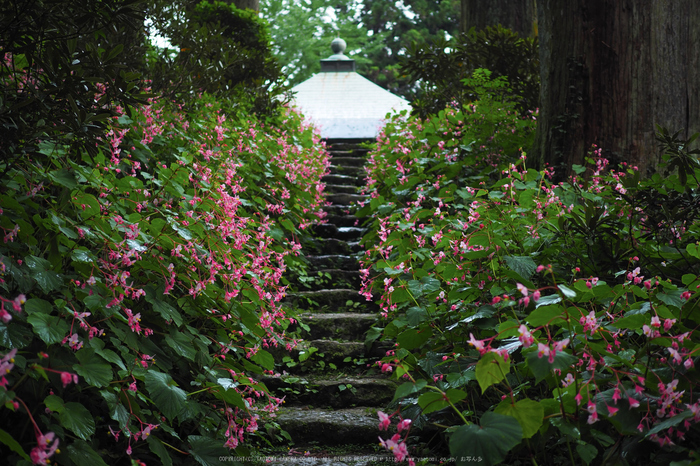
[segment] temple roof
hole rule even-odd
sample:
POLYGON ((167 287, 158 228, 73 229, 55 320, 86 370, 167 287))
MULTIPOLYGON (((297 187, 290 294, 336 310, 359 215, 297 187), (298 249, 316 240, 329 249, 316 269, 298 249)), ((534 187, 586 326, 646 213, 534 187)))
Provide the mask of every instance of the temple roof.
POLYGON ((322 137, 329 139, 371 139, 375 138, 387 115, 393 111, 410 110, 410 103, 404 99, 393 94, 363 77, 354 71, 354 61, 343 54, 345 43, 342 39, 335 39, 332 44, 333 56, 321 61, 322 71, 291 89, 296 93, 293 100, 307 118, 320 128, 322 137))

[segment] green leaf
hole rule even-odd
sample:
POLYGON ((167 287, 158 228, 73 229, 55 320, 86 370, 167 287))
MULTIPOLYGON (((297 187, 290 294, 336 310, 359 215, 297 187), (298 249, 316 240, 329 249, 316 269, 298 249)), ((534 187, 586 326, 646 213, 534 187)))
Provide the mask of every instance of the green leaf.
POLYGON ((519 275, 525 279, 529 279, 536 270, 537 269, 537 265, 530 256, 505 256, 504 259, 508 267, 519 275))
POLYGON ((103 389, 100 393, 108 404, 110 414, 110 418, 117 422, 120 428, 121 429, 125 429, 130 418, 130 414, 125 407, 119 400, 116 394, 103 389))
POLYGON ((160 458, 160 463, 164 466, 172 466, 172 459, 162 441, 161 441, 153 435, 147 437, 147 442, 151 451, 160 458))
POLYGON ((694 244, 690 243, 692 244, 687 245, 686 250, 690 255, 699 259, 700 259, 700 247, 698 244, 694 244))
POLYGON ((0 429, 0 442, 8 446, 10 450, 20 455, 24 460, 31 461, 29 455, 25 452, 21 446, 9 433, 2 429, 0 429))
POLYGON ((51 269, 51 265, 47 260, 33 256, 27 256, 26 261, 27 266, 33 271, 29 274, 39 285, 46 294, 60 287, 63 283, 62 277, 51 269))
POLYGON ((72 190, 77 187, 77 183, 74 174, 70 171, 66 169, 61 169, 49 173, 49 178, 60 185, 61 185, 72 190))
POLYGON ((481 418, 480 426, 475 424, 459 426, 451 436, 449 442, 449 447, 451 455, 457 458, 457 465, 469 465, 481 458, 486 466, 500 463, 505 459, 506 453, 520 443, 522 439, 522 430, 517 420, 512 417, 486 411, 481 418))
POLYGON ((189 453, 191 453, 193 458, 202 466, 221 466, 220 456, 230 456, 230 451, 224 447, 222 441, 207 437, 191 435, 187 438, 190 445, 189 453))
POLYGON ((645 439, 652 435, 669 428, 674 427, 689 418, 694 416, 690 410, 686 410, 668 419, 657 424, 645 434, 645 439))
POLYGON ((67 447, 69 458, 78 466, 108 466, 101 457, 88 443, 83 440, 77 439, 67 447))
POLYGON ((423 345, 432 335, 432 331, 428 328, 419 330, 415 329, 410 329, 403 332, 397 337, 397 341, 401 348, 404 348, 409 350, 417 348, 423 345))
POLYGON ((171 420, 175 418, 184 408, 186 401, 186 392, 176 386, 175 382, 170 375, 153 370, 149 370, 145 375, 145 384, 151 398, 164 415, 171 420))
POLYGON ((578 444, 576 447, 576 451, 578 455, 587 465, 591 463, 595 458, 598 454, 596 447, 590 444, 578 444))
POLYGON ((564 294, 564 296, 570 299, 574 299, 576 296, 576 291, 564 285, 558 285, 559 290, 564 294))
POLYGON ((524 320, 533 327, 538 327, 547 324, 552 324, 558 321, 559 323, 566 322, 563 318, 564 310, 563 306, 556 304, 553 305, 538 307, 524 320))
POLYGON ((70 329, 69 325, 63 320, 58 317, 48 315, 39 313, 35 313, 28 316, 27 321, 32 325, 34 333, 40 337, 46 344, 51 344, 60 343, 66 335, 70 329))
POLYGON ((476 378, 482 390, 482 395, 488 387, 503 380, 510 369, 510 361, 504 361, 502 357, 496 353, 489 352, 480 359, 476 366, 476 378))
POLYGON ((557 369, 565 371, 570 367, 577 363, 578 359, 565 351, 558 351, 555 355, 554 360, 550 365, 548 358, 544 356, 540 358, 537 351, 532 351, 526 354, 527 365, 528 365, 536 379, 536 382, 539 382, 548 376, 553 369, 557 369))
POLYGON ((434 278, 429 276, 425 276, 420 279, 420 281, 416 280, 412 280, 408 281, 408 288, 415 297, 423 296, 424 294, 428 294, 436 291, 440 289, 440 281, 434 278))
POLYGON ((260 349, 256 354, 251 357, 251 360, 268 370, 274 370, 274 358, 270 353, 265 350, 260 349))
POLYGON ((645 315, 641 314, 635 314, 623 317, 614 322, 613 325, 619 329, 641 329, 646 321, 645 315))
POLYGON ((561 296, 558 294, 553 294, 551 295, 543 296, 538 300, 536 304, 536 308, 552 304, 555 304, 561 302, 562 300, 561 296))
POLYGON ((59 417, 62 425, 84 440, 88 440, 95 432, 95 422, 93 417, 89 410, 83 405, 81 403, 73 402, 69 402, 64 404, 64 409, 60 412, 59 417))
POLYGON ((148 301, 153 305, 153 309, 160 314, 162 318, 168 321, 172 320, 174 324, 178 327, 182 324, 182 317, 177 309, 176 309, 167 302, 156 299, 152 299, 148 301))
POLYGON ((445 397, 454 404, 464 399, 467 395, 464 391, 456 389, 448 389, 444 396, 441 392, 430 391, 421 395, 418 399, 418 404, 423 410, 422 414, 426 414, 443 409, 451 405, 445 398, 445 397))
POLYGON ((415 383, 411 382, 406 382, 401 385, 397 388, 394 396, 394 400, 399 399, 420 391, 427 385, 427 381, 422 379, 418 379, 415 383))
POLYGON ((171 331, 170 335, 166 335, 165 338, 166 343, 173 349, 175 353, 188 359, 194 361, 196 354, 196 349, 193 345, 192 341, 192 337, 182 332, 171 331))
POLYGON ((511 400, 507 399, 499 404, 494 410, 495 413, 507 415, 515 418, 520 423, 523 433, 523 438, 531 438, 539 429, 543 425, 544 409, 540 403, 531 399, 524 399, 513 404, 511 400))
POLYGON ((73 369, 79 376, 83 377, 88 384, 97 387, 104 387, 109 385, 113 377, 112 367, 104 362, 102 358, 96 355, 94 349, 90 348, 85 348, 78 351, 75 355, 80 363, 73 365, 73 369))
POLYGON ((42 299, 34 298, 30 298, 24 305, 24 310, 30 315, 36 313, 46 314, 50 314, 53 308, 52 304, 42 299))

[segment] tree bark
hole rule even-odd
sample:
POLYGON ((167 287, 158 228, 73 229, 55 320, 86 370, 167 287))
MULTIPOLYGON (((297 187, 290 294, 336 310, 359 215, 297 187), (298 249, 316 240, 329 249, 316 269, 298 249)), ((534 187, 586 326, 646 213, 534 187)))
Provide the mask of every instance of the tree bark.
POLYGON ((479 30, 499 24, 516 32, 522 37, 526 37, 535 33, 536 9, 536 0, 461 0, 461 32, 466 33, 472 26, 479 30))
POLYGON ((685 129, 685 137, 700 130, 700 35, 697 25, 700 18, 700 3, 696 0, 669 0, 661 2, 650 0, 539 0, 538 7, 541 78, 540 109, 534 152, 540 166, 551 165, 561 174, 570 174, 572 164, 582 164, 587 153, 595 143, 614 166, 622 162, 638 167, 643 177, 654 171, 660 160, 655 135, 657 124, 672 130, 685 129))
MULTIPOLYGON (((260 10, 259 5, 259 0, 232 0, 232 2, 237 8, 242 9, 249 9, 253 10, 258 11, 260 10)), ((229 0, 228 3, 231 3, 231 0, 229 0)))

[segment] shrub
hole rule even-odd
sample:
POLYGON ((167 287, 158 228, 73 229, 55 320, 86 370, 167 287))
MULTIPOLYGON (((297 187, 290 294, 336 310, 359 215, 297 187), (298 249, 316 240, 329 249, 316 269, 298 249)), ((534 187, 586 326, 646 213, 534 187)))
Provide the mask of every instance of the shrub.
POLYGON ((37 141, 42 156, 10 164, 0 161, 0 225, 4 239, 0 246, 0 350, 3 372, 0 384, 3 418, 0 441, 13 451, 5 459, 11 462, 57 460, 63 464, 118 464, 130 458, 170 464, 212 464, 230 449, 245 455, 244 435, 252 435, 280 403, 257 379, 275 368, 269 348, 296 344, 284 332, 292 319, 279 305, 285 293, 283 274, 288 267, 300 267, 298 235, 302 228, 322 220, 323 186, 319 180, 327 170, 328 157, 312 130, 303 126, 300 116, 287 109, 262 121, 223 105, 204 93, 186 112, 177 105, 158 101, 111 119, 92 156, 51 140, 37 141))
MULTIPOLYGON (((405 382, 396 390, 397 413, 419 427, 431 422, 444 430, 451 454, 461 465, 478 460, 490 464, 534 460, 539 464, 623 462, 667 464, 673 459, 692 458, 698 435, 697 373, 695 367, 699 342, 695 329, 700 321, 696 290, 700 287, 700 228, 697 213, 697 186, 685 182, 699 175, 685 144, 667 144, 667 158, 687 160, 685 174, 641 180, 635 167, 610 168, 594 147, 585 167, 574 167, 578 176, 566 182, 553 184, 550 170, 537 171, 527 166, 527 156, 512 148, 528 146, 533 121, 499 109, 508 107, 487 95, 467 107, 447 110, 428 120, 392 120, 370 154, 366 191, 372 198, 360 213, 370 216, 371 228, 363 240, 366 248, 363 292, 369 299, 377 294, 385 321, 369 338, 383 337, 396 343, 378 365, 405 382), (671 206, 661 201, 671 198, 685 201, 671 206)), ((405 432, 386 440, 405 458, 405 432)))

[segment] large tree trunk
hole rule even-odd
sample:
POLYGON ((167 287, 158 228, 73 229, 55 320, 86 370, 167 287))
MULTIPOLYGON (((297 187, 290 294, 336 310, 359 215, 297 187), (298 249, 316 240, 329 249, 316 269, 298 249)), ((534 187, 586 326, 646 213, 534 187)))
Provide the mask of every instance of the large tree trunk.
POLYGON ((657 124, 674 130, 685 129, 686 136, 700 130, 700 27, 700 2, 693 0, 539 0, 538 10, 541 76, 540 113, 534 152, 540 165, 549 164, 563 174, 570 172, 572 164, 583 164, 586 153, 596 144, 613 165, 622 161, 638 167, 643 175, 647 175, 655 169, 660 159, 654 135, 657 124))
POLYGON ((499 24, 516 32, 522 37, 530 36, 535 32, 536 10, 536 0, 461 0, 461 19, 460 28, 462 33, 467 32, 472 26, 479 30, 499 24))
POLYGON ((234 3, 237 8, 242 9, 251 9, 257 11, 259 11, 259 0, 228 0, 228 3, 234 3))

